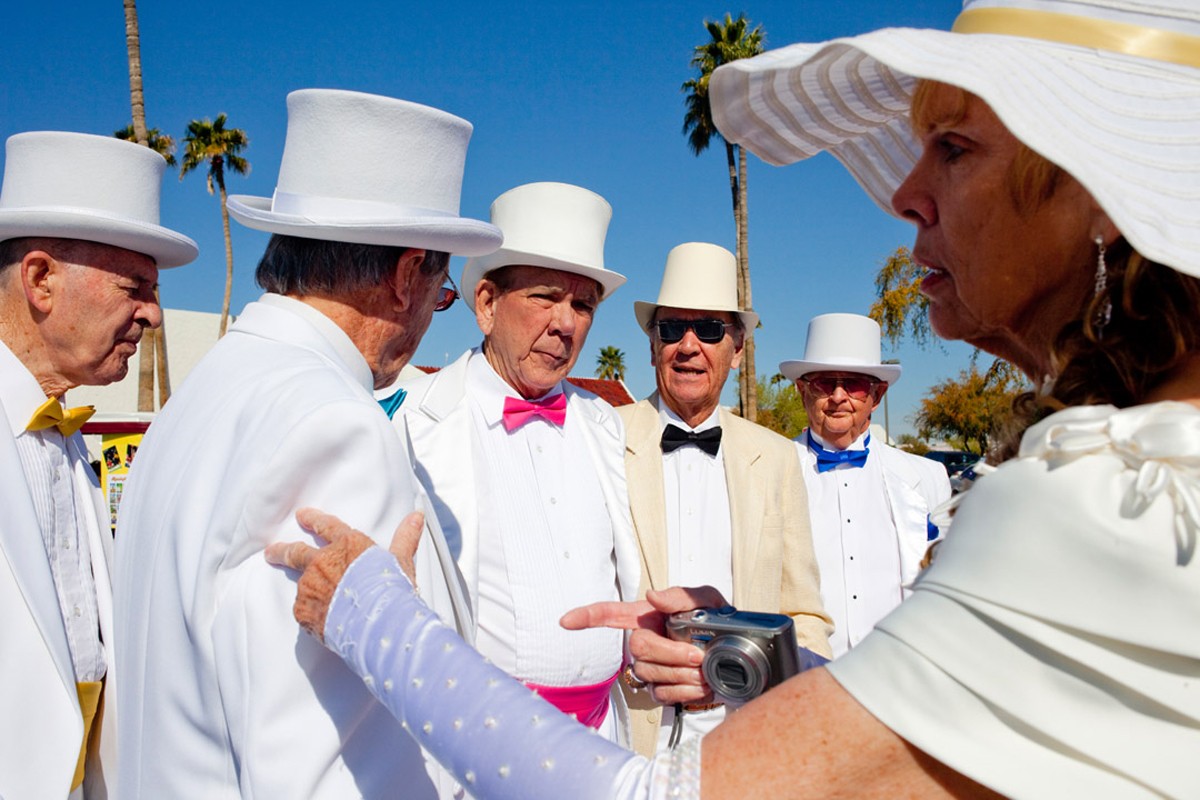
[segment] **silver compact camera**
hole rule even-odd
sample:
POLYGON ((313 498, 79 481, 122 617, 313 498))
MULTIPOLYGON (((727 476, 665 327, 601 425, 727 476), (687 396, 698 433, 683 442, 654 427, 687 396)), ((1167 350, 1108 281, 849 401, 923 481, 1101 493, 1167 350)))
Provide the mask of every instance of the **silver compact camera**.
POLYGON ((731 605, 717 608, 706 608, 672 614, 666 624, 668 636, 672 639, 692 643, 705 651, 701 669, 706 682, 716 695, 728 702, 743 703, 756 697, 768 689, 799 673, 800 669, 793 621, 790 617, 780 614, 739 611, 731 605))

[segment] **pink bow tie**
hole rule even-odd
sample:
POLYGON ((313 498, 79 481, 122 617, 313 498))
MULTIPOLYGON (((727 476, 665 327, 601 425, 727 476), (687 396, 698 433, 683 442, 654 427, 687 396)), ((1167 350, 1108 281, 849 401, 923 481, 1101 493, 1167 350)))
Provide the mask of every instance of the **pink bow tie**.
POLYGON ((528 401, 520 398, 506 397, 503 412, 503 421, 506 431, 511 432, 525 424, 536 417, 540 417, 555 425, 561 426, 565 423, 566 405, 565 393, 560 393, 551 397, 538 401, 528 401))

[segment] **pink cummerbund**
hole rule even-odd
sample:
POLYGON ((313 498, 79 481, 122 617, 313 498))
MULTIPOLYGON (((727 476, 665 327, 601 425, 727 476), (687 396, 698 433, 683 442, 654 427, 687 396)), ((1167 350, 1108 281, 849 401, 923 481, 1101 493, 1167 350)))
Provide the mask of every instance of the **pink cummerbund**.
POLYGON ((599 728, 604 721, 608 711, 610 690, 620 673, 619 671, 610 678, 597 684, 580 686, 560 687, 544 686, 527 682, 525 684, 561 711, 574 716, 580 722, 593 728, 599 728))

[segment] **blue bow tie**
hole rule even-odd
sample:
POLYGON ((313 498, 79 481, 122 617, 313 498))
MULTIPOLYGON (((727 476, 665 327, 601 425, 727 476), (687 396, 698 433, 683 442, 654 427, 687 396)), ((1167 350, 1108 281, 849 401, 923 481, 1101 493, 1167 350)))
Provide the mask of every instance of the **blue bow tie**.
POLYGON ((836 451, 823 448, 815 441, 810 430, 807 435, 807 444, 816 456, 818 473, 822 473, 833 469, 839 465, 845 464, 851 467, 861 467, 865 465, 869 453, 870 435, 866 437, 863 450, 848 450, 836 451))

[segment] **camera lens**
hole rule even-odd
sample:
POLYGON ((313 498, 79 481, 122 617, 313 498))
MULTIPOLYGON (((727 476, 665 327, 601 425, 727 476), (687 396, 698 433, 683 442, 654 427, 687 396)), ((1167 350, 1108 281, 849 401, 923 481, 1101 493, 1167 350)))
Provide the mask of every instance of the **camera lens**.
POLYGON ((706 681, 716 694, 733 701, 747 701, 761 694, 767 687, 770 676, 769 662, 760 647, 751 640, 738 636, 722 636, 712 641, 706 651, 702 665, 702 672, 706 681))

